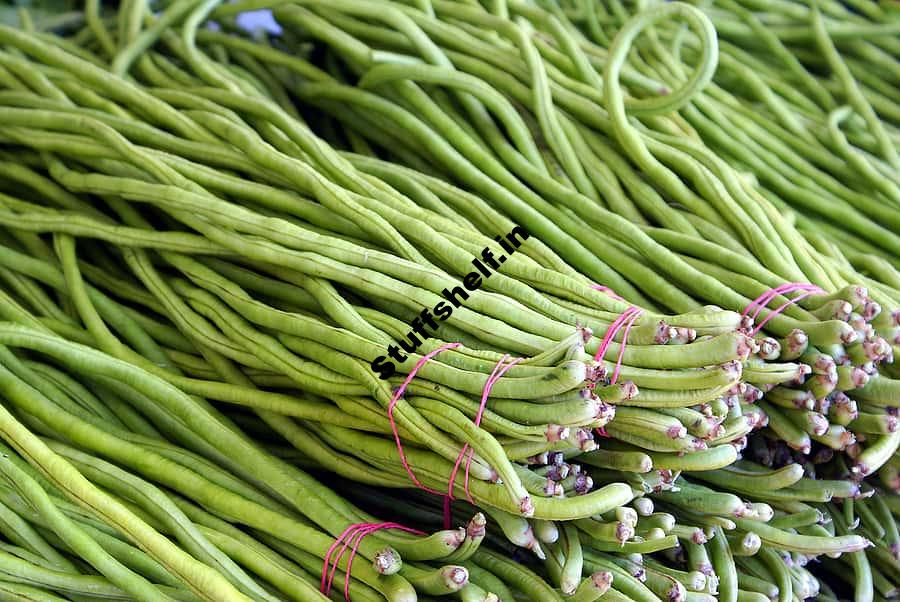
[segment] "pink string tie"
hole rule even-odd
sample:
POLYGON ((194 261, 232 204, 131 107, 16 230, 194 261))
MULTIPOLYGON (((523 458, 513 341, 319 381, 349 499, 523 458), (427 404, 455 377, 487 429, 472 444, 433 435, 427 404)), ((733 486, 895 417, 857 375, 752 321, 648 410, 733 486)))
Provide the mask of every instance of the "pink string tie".
POLYGON ((405 455, 400 438, 398 428, 393 414, 396 405, 411 382, 421 368, 429 361, 437 355, 442 352, 449 349, 460 347, 461 343, 448 343, 441 346, 425 355, 418 361, 410 372, 406 377, 403 383, 398 387, 389 403, 387 411, 388 417, 402 465, 413 483, 419 488, 430 493, 437 495, 443 495, 442 493, 426 486, 420 482, 411 469, 405 455))
MULTIPOLYGON (((448 530, 451 526, 451 502, 455 499, 453 495, 453 488, 463 457, 466 456, 466 461, 464 477, 464 490, 469 503, 476 504, 469 491, 470 469, 475 452, 467 442, 462 448, 456 460, 449 479, 448 490, 444 500, 444 528, 448 530)), ((486 408, 486 404, 493 386, 507 371, 525 358, 516 358, 509 362, 505 363, 510 356, 505 353, 494 368, 491 374, 486 381, 482 394, 480 405, 474 421, 475 426, 479 426, 486 408)))
POLYGON ((615 293, 612 289, 603 285, 595 284, 591 285, 592 289, 604 292, 609 296, 615 300, 624 301, 624 298, 615 293))
POLYGON ((627 322, 624 327, 622 342, 620 346, 614 370, 610 384, 616 384, 620 371, 627 343, 628 336, 631 329, 634 324, 643 312, 643 311, 635 307, 631 307, 625 312, 631 311, 630 315, 627 322))
POLYGON ((826 294, 823 289, 813 284, 793 282, 783 284, 777 287, 770 289, 752 301, 744 310, 741 317, 746 317, 754 310, 751 317, 754 323, 760 314, 775 297, 797 291, 803 291, 798 295, 790 299, 777 308, 769 312, 764 319, 751 330, 749 334, 753 336, 760 332, 766 323, 782 312, 789 306, 798 302, 807 297, 818 294, 826 294))
POLYGON ((616 384, 619 375, 629 332, 636 321, 643 312, 642 310, 631 305, 609 326, 594 357, 595 361, 599 362, 602 361, 615 335, 624 327, 623 336, 610 384, 616 384))
POLYGON ((350 578, 353 561, 364 537, 376 531, 384 529, 397 529, 423 537, 425 533, 394 522, 385 522, 383 523, 358 523, 349 525, 334 542, 327 551, 324 561, 320 586, 320 590, 326 597, 330 595, 334 579, 341 560, 348 547, 352 546, 347 562, 346 574, 344 588, 344 597, 346 601, 350 602, 350 578), (340 551, 332 562, 332 556, 343 541, 340 551))
MULTIPOLYGON (((644 310, 630 305, 607 329, 599 347, 594 357, 595 361, 602 362, 609 347, 616 334, 624 328, 622 339, 610 383, 615 385, 619 376, 629 333, 631 329, 644 310)), ((592 288, 606 291, 615 298, 622 299, 610 289, 601 285, 592 285, 592 288)), ((597 427, 594 432, 603 437, 610 437, 604 427, 597 427)))
MULTIPOLYGON (((460 347, 462 343, 448 343, 441 346, 425 355, 418 361, 399 387, 395 391, 393 396, 388 405, 388 417, 401 462, 412 482, 419 488, 430 493, 444 496, 444 522, 445 528, 450 529, 451 515, 450 503, 453 499, 452 492, 458 471, 465 456, 466 458, 464 484, 464 490, 469 501, 474 504, 469 488, 470 478, 470 468, 474 455, 474 451, 467 443, 463 447, 455 462, 448 486, 448 493, 444 494, 421 483, 412 470, 405 455, 394 415, 396 405, 417 373, 426 363, 445 350, 460 347)), ((492 387, 509 369, 525 358, 517 358, 505 364, 509 355, 504 355, 495 367, 485 384, 480 405, 474 422, 476 426, 480 425, 492 387)))

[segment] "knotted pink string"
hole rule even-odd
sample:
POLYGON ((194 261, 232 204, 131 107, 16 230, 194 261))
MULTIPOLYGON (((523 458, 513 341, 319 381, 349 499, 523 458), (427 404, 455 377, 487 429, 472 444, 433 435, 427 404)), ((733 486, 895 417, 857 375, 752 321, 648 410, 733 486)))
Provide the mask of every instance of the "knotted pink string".
MULTIPOLYGON (((456 460, 449 480, 448 491, 444 500, 444 529, 449 529, 451 525, 450 503, 454 500, 453 488, 463 457, 467 457, 464 476, 464 490, 468 501, 474 505, 474 501, 469 490, 470 469, 474 454, 474 451, 467 442, 461 450, 456 460)), ((480 405, 474 421, 475 426, 479 426, 486 408, 486 404, 493 386, 507 371, 525 358, 516 358, 505 364, 510 355, 504 354, 500 361, 496 364, 483 389, 480 405)))
POLYGON ((751 330, 750 335, 752 336, 758 333, 767 322, 782 312, 789 306, 798 302, 803 299, 815 294, 823 294, 826 292, 818 286, 806 283, 793 283, 786 283, 767 291, 751 302, 741 315, 746 317, 754 307, 756 308, 751 317, 755 322, 762 310, 778 295, 786 295, 795 291, 803 291, 801 294, 789 300, 774 310, 768 313, 764 319, 751 330))
POLYGON ((602 285, 596 284, 591 285, 592 289, 604 292, 613 299, 623 301, 625 300, 610 288, 602 285))
POLYGON ((320 585, 320 590, 324 595, 329 596, 340 561, 349 546, 352 545, 351 553, 348 557, 344 589, 344 595, 346 602, 350 601, 349 591, 350 587, 352 564, 364 537, 373 532, 384 529, 398 529, 412 534, 424 536, 425 533, 394 522, 385 522, 383 523, 359 523, 348 526, 329 548, 325 557, 320 585), (341 550, 332 562, 332 556, 342 542, 341 550))
POLYGON ((402 384, 395 392, 388 406, 388 417, 397 447, 401 462, 413 483, 418 487, 430 493, 438 495, 442 495, 440 492, 423 485, 415 475, 409 465, 404 452, 402 446, 397 425, 393 415, 394 409, 397 403, 414 377, 424 364, 443 351, 461 346, 461 343, 447 343, 430 352, 422 357, 415 365, 402 384))

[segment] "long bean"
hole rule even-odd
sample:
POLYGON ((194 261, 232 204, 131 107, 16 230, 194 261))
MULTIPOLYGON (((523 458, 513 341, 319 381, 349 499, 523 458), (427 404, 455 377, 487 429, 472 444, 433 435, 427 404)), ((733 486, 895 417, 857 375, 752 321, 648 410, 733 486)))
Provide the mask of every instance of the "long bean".
POLYGON ((897 369, 890 363, 900 348, 900 209, 896 169, 900 51, 890 8, 864 0, 796 5, 780 0, 644 3, 396 0, 178 0, 154 15, 138 0, 111 11, 90 0, 82 17, 50 21, 20 13, 22 28, 0 27, 0 336, 4 487, 0 487, 4 598, 271 599, 323 600, 331 560, 337 584, 358 600, 503 599, 837 599, 826 573, 838 570, 859 599, 890 598, 897 565, 897 369), (243 12, 264 9, 279 31, 246 31, 243 12), (521 562, 519 547, 543 560, 540 575, 521 562))

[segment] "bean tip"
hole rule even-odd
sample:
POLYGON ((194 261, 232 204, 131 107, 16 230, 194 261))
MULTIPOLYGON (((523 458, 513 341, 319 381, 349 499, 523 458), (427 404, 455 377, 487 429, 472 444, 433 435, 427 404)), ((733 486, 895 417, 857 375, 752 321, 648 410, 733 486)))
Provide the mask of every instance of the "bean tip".
POLYGON ((847 329, 840 335, 841 342, 845 345, 847 345, 855 342, 860 338, 857 332, 847 325, 847 329))
POLYGON ((459 588, 468 583, 469 576, 466 568, 459 566, 452 566, 448 567, 445 567, 444 572, 445 577, 449 583, 459 588))
POLYGON ((530 497, 526 495, 520 499, 518 505, 520 513, 521 514, 526 517, 530 517, 533 516, 535 509, 532 501, 530 497))
POLYGON ((386 575, 391 575, 399 572, 402 567, 402 561, 399 554, 392 547, 386 547, 376 553, 373 559, 373 567, 379 574, 386 575))
POLYGON ((595 588, 607 591, 614 581, 614 577, 612 573, 608 571, 599 571, 591 574, 591 580, 595 588))
POLYGON ((657 327, 654 336, 654 342, 661 345, 669 342, 672 337, 672 329, 662 320, 660 320, 657 325, 657 327))

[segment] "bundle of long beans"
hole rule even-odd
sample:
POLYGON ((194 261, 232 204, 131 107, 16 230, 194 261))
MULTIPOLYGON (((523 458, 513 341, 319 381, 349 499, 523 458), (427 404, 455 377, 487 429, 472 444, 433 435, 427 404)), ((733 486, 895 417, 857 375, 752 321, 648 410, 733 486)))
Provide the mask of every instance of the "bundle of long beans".
POLYGON ((92 1, 66 32, 0 27, 0 397, 0 435, 5 441, 0 589, 11 597, 100 596, 145 599, 410 599, 451 594, 466 600, 557 599, 707 600, 832 599, 847 578, 857 600, 895 597, 900 550, 897 526, 899 376, 891 365, 900 334, 900 251, 896 145, 896 14, 877 5, 796 7, 778 2, 693 6, 564 3, 337 0, 210 2, 176 0, 154 15, 137 0, 108 15, 92 1), (281 32, 246 34, 234 18, 256 8, 271 8, 281 32), (861 62, 877 59, 891 74, 884 81, 861 75, 861 62))

